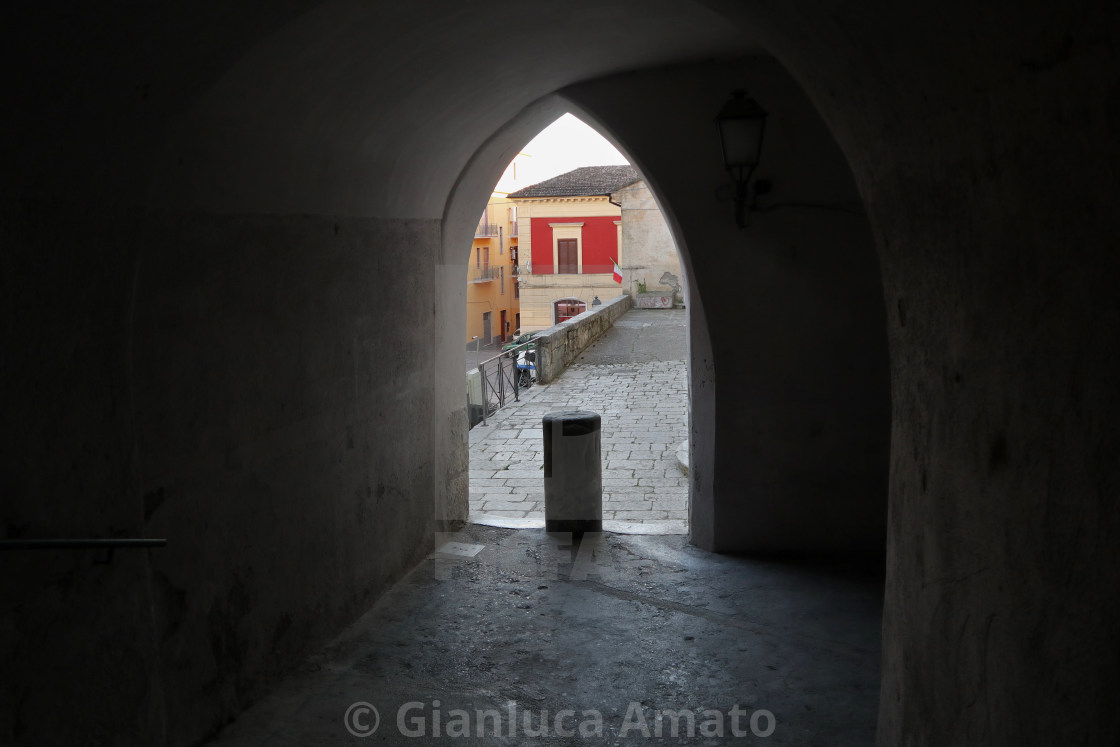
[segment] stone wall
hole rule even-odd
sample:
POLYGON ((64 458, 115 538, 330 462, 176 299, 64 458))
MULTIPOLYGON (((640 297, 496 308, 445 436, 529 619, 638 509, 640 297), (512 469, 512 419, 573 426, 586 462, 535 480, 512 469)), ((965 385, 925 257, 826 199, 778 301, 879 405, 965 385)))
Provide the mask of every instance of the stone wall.
POLYGON ((539 383, 549 383, 556 379, 585 348, 597 339, 613 325, 614 321, 630 310, 633 301, 629 295, 621 295, 601 305, 545 330, 537 338, 537 378, 539 383))
POLYGON ((6 553, 0 580, 0 702, 0 744, 195 744, 259 696, 273 679, 360 614, 388 585, 429 551, 441 511, 434 498, 434 427, 445 420, 432 409, 432 272, 402 276, 397 296, 370 292, 397 264, 388 253, 366 251, 369 246, 400 246, 432 258, 440 239, 439 221, 116 211, 92 216, 53 203, 6 211, 5 319, 29 319, 38 307, 52 309, 33 324, 11 324, 5 329, 14 365, 6 369, 4 411, 19 426, 5 431, 2 524, 9 538, 158 537, 168 541, 160 550, 117 552, 111 564, 98 565, 90 552, 6 553), (57 718, 58 702, 78 704, 66 718, 57 718))
POLYGON ((880 274, 869 223, 861 209, 852 174, 834 140, 793 80, 772 60, 748 60, 740 63, 696 65, 599 79, 561 91, 595 119, 607 121, 665 209, 665 218, 673 228, 688 289, 691 471, 690 534, 693 544, 721 552, 882 554, 885 541, 890 410, 886 325, 880 274), (746 229, 736 226, 733 202, 706 198, 727 182, 710 114, 738 87, 750 91, 770 114, 758 177, 774 181, 773 203, 783 207, 752 212, 746 229), (659 111, 668 101, 681 115, 674 125, 680 144, 669 150, 651 121, 665 121, 659 111), (632 97, 636 86, 646 92, 646 100, 632 97))
MULTIPOLYGON (((683 301, 685 283, 682 273, 680 259, 673 237, 660 208, 644 180, 639 180, 611 195, 621 206, 622 253, 620 259, 620 266, 623 272, 623 290, 635 296, 635 306, 643 308, 641 299, 637 297, 641 290, 639 283, 644 283, 650 294, 671 295, 674 301, 683 301)), ((644 308, 657 308, 657 306, 644 306, 644 308)))

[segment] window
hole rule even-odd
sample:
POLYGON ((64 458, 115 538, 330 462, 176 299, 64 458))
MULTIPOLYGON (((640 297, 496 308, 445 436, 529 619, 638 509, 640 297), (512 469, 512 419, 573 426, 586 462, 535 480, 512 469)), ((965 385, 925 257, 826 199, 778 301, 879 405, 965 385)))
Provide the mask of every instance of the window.
POLYGON ((560 274, 577 274, 579 270, 578 239, 557 239, 557 252, 558 256, 556 273, 560 274))
POLYGON ((558 274, 578 274, 583 270, 581 252, 583 222, 566 222, 564 223, 548 223, 553 232, 553 273, 558 274))

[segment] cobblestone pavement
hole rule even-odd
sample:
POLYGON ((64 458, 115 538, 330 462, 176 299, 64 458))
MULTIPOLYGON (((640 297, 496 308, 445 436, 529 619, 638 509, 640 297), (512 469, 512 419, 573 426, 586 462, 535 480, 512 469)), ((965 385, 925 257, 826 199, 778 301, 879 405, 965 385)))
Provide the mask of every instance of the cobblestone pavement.
POLYGON ((540 527, 544 519, 542 435, 542 416, 553 410, 586 409, 601 414, 605 530, 633 533, 669 534, 687 532, 688 483, 677 462, 675 450, 687 437, 686 311, 680 310, 632 310, 621 318, 550 386, 535 385, 524 393, 521 402, 503 409, 470 431, 470 521, 505 526, 540 527))

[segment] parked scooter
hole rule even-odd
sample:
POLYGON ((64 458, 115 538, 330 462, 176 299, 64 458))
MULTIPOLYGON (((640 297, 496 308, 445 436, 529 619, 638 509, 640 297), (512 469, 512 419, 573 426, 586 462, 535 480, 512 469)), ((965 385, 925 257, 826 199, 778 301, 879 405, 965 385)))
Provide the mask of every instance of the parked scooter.
POLYGON ((536 371, 535 367, 536 353, 535 349, 530 348, 520 351, 517 356, 516 365, 518 370, 517 381, 519 386, 526 389, 536 381, 536 371))

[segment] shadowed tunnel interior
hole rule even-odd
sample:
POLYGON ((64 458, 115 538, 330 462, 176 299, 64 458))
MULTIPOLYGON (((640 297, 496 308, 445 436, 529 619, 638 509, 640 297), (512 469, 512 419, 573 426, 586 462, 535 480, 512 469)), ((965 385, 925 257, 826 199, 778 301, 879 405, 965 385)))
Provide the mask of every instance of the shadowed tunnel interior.
POLYGON ((1120 87, 1116 10, 1087 1, 860 3, 693 0, 429 3, 291 0, 281 3, 170 2, 151 7, 35 4, 6 23, 2 256, 4 453, 0 484, 2 538, 167 537, 166 549, 117 552, 109 565, 76 551, 0 552, 0 742, 195 745, 238 714, 289 669, 360 615, 466 516, 467 422, 461 388, 464 247, 493 183, 516 151, 564 110, 591 122, 629 154, 657 195, 678 241, 690 286, 691 542, 701 550, 758 555, 886 556, 879 744, 1115 744, 1120 718, 1111 697, 1120 668, 1117 467, 1118 232, 1120 87), (774 188, 744 230, 736 228, 712 119, 733 89, 747 89, 770 113, 759 172, 774 188))

